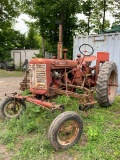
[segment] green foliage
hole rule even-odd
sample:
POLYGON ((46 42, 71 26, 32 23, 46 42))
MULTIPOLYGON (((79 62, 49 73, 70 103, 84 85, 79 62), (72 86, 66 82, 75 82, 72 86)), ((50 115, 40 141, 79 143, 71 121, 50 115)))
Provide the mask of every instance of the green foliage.
POLYGON ((0 13, 0 30, 6 30, 7 28, 12 26, 13 19, 14 21, 16 16, 17 17, 20 13, 19 11, 20 11, 18 7, 19 5, 19 0, 1 0, 0 5, 1 6, 0 13))
POLYGON ((96 126, 96 128, 93 126, 89 126, 88 129, 87 133, 88 137, 89 140, 92 141, 96 140, 98 138, 99 132, 99 130, 96 126))
POLYGON ((2 61, 6 59, 10 58, 10 50, 15 48, 16 47, 21 47, 24 42, 24 37, 25 39, 24 35, 20 34, 20 32, 16 31, 13 29, 12 28, 13 22, 14 22, 16 17, 19 16, 20 13, 19 2, 18 0, 1 0, 0 5, 1 6, 0 13, 0 62, 2 59, 2 61))
POLYGON ((14 160, 21 159, 27 159, 25 158, 33 160, 38 159, 45 159, 49 158, 49 155, 51 150, 50 147, 50 143, 49 145, 48 141, 41 139, 41 137, 38 137, 38 138, 32 141, 29 139, 24 141, 21 149, 14 157, 14 160), (49 152, 47 151, 48 149, 50 150, 49 152), (36 153, 38 153, 37 155, 36 157, 36 153))
POLYGON ((120 25, 120 1, 119 0, 115 0, 117 1, 114 1, 114 8, 115 9, 111 10, 111 12, 115 19, 114 25, 120 25))
POLYGON ((78 159, 85 160, 101 159, 118 160, 120 157, 120 145, 119 141, 120 129, 119 109, 120 97, 116 97, 115 103, 109 108, 100 108, 100 107, 92 109, 89 113, 88 117, 84 117, 78 110, 78 102, 76 99, 65 96, 60 96, 56 99, 56 103, 64 103, 66 110, 72 110, 78 112, 82 117, 84 126, 84 130, 81 138, 78 143, 66 151, 66 150, 61 151, 57 152, 53 149, 48 140, 47 136, 50 125, 52 121, 60 112, 56 111, 52 113, 46 110, 41 109, 41 108, 30 103, 27 103, 27 108, 25 112, 21 115, 19 119, 14 119, 6 120, 0 123, 0 130, 3 132, 0 132, 0 143, 5 144, 10 153, 11 151, 13 156, 12 159, 14 160, 31 159, 29 160, 44 159, 44 160, 51 159, 55 159, 56 157, 60 159, 63 158, 63 160, 69 159, 73 159, 80 160, 78 159))
POLYGON ((24 96, 25 96, 29 94, 30 94, 30 93, 29 89, 27 89, 23 91, 22 94, 24 96))
POLYGON ((10 59, 11 55, 10 50, 16 48, 23 48, 24 46, 25 39, 25 35, 19 33, 21 32, 17 31, 16 31, 11 28, 7 28, 4 30, 0 30, 0 61, 6 60, 10 59))
POLYGON ((76 93, 83 94, 84 92, 84 90, 80 89, 76 89, 76 93))
POLYGON ((33 1, 28 1, 31 3, 24 3, 23 9, 24 11, 25 12, 34 18, 37 19, 37 25, 39 26, 39 30, 43 40, 42 44, 42 48, 45 52, 46 49, 49 53, 56 53, 57 48, 58 36, 58 23, 63 23, 63 43, 65 48, 68 48, 69 52, 67 57, 72 58, 72 46, 74 31, 77 27, 76 22, 77 20, 75 16, 76 13, 79 12, 79 1, 77 0, 78 1, 71 0, 73 1, 64 0, 52 1, 54 0, 49 0, 49 2, 46 0, 35 0, 33 1), (46 41, 48 42, 43 42, 46 41))
MULTIPOLYGON (((6 135, 5 133, 3 140, 2 138, 2 143, 5 144, 10 144, 16 141, 15 137, 16 135, 16 134, 9 130, 7 133, 6 135)), ((4 133, 3 132, 3 134, 4 134, 4 133)))
POLYGON ((106 15, 107 11, 111 11, 113 6, 113 1, 111 0, 106 0, 102 1, 93 2, 94 4, 94 9, 91 19, 92 17, 91 21, 94 26, 95 27, 91 29, 93 29, 93 32, 99 33, 102 29, 103 32, 104 30, 109 28, 110 26, 110 22, 107 18, 106 20, 106 15))
MULTIPOLYGON (((88 33, 88 34, 93 32, 98 33, 102 30, 109 28, 110 24, 110 23, 106 18, 106 12, 108 11, 112 11, 115 4, 112 0, 96 0, 98 1, 92 0, 86 0, 88 1, 83 0, 79 2, 79 1, 58 0, 58 1, 49 0, 49 2, 45 0, 32 0, 34 1, 28 0, 30 1, 22 1, 22 7, 23 11, 31 16, 36 19, 38 20, 35 22, 38 27, 38 31, 39 31, 42 38, 41 46, 42 50, 42 54, 44 58, 44 53, 46 50, 50 53, 54 53, 55 54, 57 53, 58 31, 58 24, 61 23, 63 24, 63 48, 68 48, 68 51, 67 58, 72 59, 72 54, 73 38, 72 38, 75 33, 85 34, 88 33), (86 18, 83 20, 80 19, 79 23, 75 15, 79 13, 83 13, 84 14, 86 18)), ((36 41, 33 37, 35 36, 31 36, 34 41, 30 46, 36 41)))
POLYGON ((41 40, 39 36, 37 30, 36 32, 36 28, 34 28, 34 24, 33 22, 31 26, 30 24, 29 30, 27 35, 25 44, 25 48, 29 49, 33 48, 36 49, 40 49, 41 45, 40 47, 41 44, 38 44, 42 41, 41 40))
POLYGON ((57 51, 58 33, 58 24, 61 23, 63 24, 63 48, 67 48, 68 50, 67 58, 72 59, 73 45, 73 37, 76 33, 85 34, 94 33, 98 33, 102 30, 108 29, 110 26, 110 21, 106 17, 106 12, 111 12, 115 19, 114 25, 120 25, 120 16, 119 12, 120 8, 120 2, 116 0, 117 1, 109 0, 84 0, 78 1, 70 0, 72 1, 64 0, 56 0, 58 1, 50 0, 35 0, 9 0, 11 1, 5 0, 1 0, 0 21, 0 60, 4 60, 10 58, 10 50, 16 48, 22 48, 24 47, 29 49, 32 48, 39 48, 43 58, 46 50, 47 51, 56 55, 57 51), (29 15, 36 20, 34 23, 27 22, 29 29, 27 37, 19 32, 13 29, 15 19, 21 12, 21 11, 29 15), (83 13, 85 16, 84 20, 81 19, 78 21, 75 15, 80 13, 83 13))
POLYGON ((85 34, 87 31, 87 34, 92 33, 98 33, 102 30, 108 29, 110 26, 110 22, 106 17, 106 15, 108 11, 110 12, 112 11, 114 7, 113 7, 114 5, 113 0, 89 0, 85 1, 83 0, 81 4, 82 6, 82 10, 85 16, 85 19, 84 20, 80 20, 79 22, 79 26, 78 30, 80 33, 85 34))
POLYGON ((36 58, 43 58, 41 51, 39 51, 39 54, 34 54, 36 58))
POLYGON ((86 21, 84 20, 79 20, 78 23, 78 28, 76 32, 82 35, 86 35, 86 34, 88 30, 88 25, 86 21))

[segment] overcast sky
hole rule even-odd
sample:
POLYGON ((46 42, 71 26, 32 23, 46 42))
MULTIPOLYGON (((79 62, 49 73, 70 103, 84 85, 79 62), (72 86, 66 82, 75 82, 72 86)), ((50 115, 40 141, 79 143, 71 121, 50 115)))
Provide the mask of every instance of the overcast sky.
POLYGON ((17 23, 15 25, 15 29, 20 31, 22 33, 27 33, 28 29, 28 27, 27 26, 23 20, 24 19, 28 21, 30 21, 30 20, 29 16, 25 14, 21 14, 17 19, 17 23))
MULTIPOLYGON (((18 17, 17 22, 15 25, 15 29, 20 31, 22 33, 27 33, 28 29, 28 27, 27 26, 23 20, 24 19, 28 21, 32 21, 31 20, 28 15, 24 14, 22 14, 18 17)), ((113 23, 114 19, 110 13, 107 13, 106 15, 106 19, 110 19, 110 22, 113 23)), ((80 15, 82 14, 78 15, 79 20, 80 19, 84 19, 84 15, 80 15)))

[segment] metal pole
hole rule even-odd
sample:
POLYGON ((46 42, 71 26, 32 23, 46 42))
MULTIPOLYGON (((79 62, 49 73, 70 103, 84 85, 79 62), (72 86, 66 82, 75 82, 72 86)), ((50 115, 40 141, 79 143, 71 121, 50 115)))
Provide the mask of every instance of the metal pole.
POLYGON ((62 44, 63 46, 62 41, 62 33, 63 27, 61 22, 59 25, 59 39, 57 53, 57 59, 62 59, 62 51, 63 47, 62 44))
POLYGON ((62 23, 60 23, 59 26, 59 42, 62 42, 62 23))

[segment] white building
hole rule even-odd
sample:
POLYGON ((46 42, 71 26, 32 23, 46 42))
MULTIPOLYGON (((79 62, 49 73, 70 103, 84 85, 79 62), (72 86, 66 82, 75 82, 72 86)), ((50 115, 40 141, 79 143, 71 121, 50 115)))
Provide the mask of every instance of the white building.
MULTIPOLYGON (((120 32, 115 32, 117 33, 111 33, 101 34, 85 36, 78 36, 74 37, 73 48, 73 59, 76 59, 77 58, 77 54, 80 54, 79 47, 84 44, 88 44, 92 46, 94 50, 94 55, 97 55, 97 52, 102 52, 100 51, 108 52, 111 54, 109 55, 110 61, 115 62, 117 64, 118 72, 118 82, 119 86, 118 89, 118 93, 120 93, 120 32)), ((93 64, 94 66, 96 62, 94 60, 93 64)), ((89 49, 88 50, 90 53, 89 49)))
POLYGON ((39 54, 39 50, 37 49, 24 49, 26 50, 22 49, 13 49, 15 50, 11 50, 11 58, 13 58, 14 63, 16 67, 22 67, 20 66, 24 63, 25 59, 28 59, 29 62, 34 56, 35 58, 35 54, 39 54))
MULTIPOLYGON (((36 54, 39 54, 40 50, 39 52, 39 49, 13 49, 15 50, 11 50, 11 57, 13 60, 16 68, 19 67, 21 67, 25 60, 26 59, 28 59, 28 63, 32 58, 36 57, 36 54)), ((52 56, 52 54, 46 52, 45 55, 46 58, 51 58, 52 56)))

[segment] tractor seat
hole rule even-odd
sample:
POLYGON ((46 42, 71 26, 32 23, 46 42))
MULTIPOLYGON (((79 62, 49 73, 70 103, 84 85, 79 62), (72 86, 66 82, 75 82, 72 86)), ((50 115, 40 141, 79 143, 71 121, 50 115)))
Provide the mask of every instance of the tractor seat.
POLYGON ((92 55, 93 56, 85 56, 83 62, 84 65, 85 63, 86 62, 91 62, 95 60, 96 60, 96 56, 92 55))

